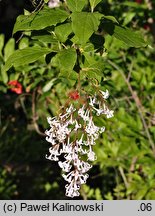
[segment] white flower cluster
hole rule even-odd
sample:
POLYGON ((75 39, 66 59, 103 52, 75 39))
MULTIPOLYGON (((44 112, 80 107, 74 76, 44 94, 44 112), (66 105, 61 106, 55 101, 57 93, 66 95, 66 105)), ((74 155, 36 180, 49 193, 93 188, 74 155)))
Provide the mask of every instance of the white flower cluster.
MULTIPOLYGON (((94 98, 90 97, 90 103, 89 103, 96 112, 97 117, 98 116, 102 114, 105 114, 107 118, 109 118, 113 117, 114 110, 113 112, 113 110, 109 110, 109 109, 106 105, 106 104, 101 101, 97 100, 96 96, 92 97, 94 98)), ((106 92, 102 91, 99 92, 102 94, 102 98, 105 100, 109 97, 109 93, 107 89, 106 92)))
POLYGON ((60 0, 49 0, 48 5, 49 8, 53 8, 61 6, 60 5, 60 0))
POLYGON ((108 91, 104 92, 100 90, 100 96, 102 100, 100 101, 97 96, 91 97, 79 108, 75 108, 72 103, 62 114, 57 117, 48 117, 47 120, 50 125, 50 129, 45 131, 46 136, 47 134, 46 140, 53 145, 49 149, 50 156, 46 156, 47 159, 57 161, 60 167, 64 173, 63 178, 69 183, 65 186, 66 188, 66 196, 72 197, 81 195, 79 193, 80 185, 86 183, 88 176, 87 172, 92 166, 87 162, 96 160, 96 156, 93 150, 93 146, 101 133, 105 131, 105 127, 100 127, 95 125, 93 119, 93 115, 98 115, 105 114, 107 118, 113 117, 113 111, 108 109, 105 102, 109 95, 108 91), (61 160, 60 160, 59 156, 62 155, 61 160))

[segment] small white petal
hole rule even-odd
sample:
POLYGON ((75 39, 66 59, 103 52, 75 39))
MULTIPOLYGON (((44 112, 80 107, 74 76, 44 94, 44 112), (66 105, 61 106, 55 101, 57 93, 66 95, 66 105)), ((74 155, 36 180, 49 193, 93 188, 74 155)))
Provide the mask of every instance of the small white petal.
POLYGON ((101 93, 103 98, 106 99, 109 97, 109 91, 107 89, 105 92, 100 90, 101 93))

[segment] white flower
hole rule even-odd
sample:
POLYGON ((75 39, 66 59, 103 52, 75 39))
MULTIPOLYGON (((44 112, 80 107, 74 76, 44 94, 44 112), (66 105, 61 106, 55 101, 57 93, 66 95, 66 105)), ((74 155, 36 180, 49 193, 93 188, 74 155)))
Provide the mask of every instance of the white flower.
POLYGON ((107 114, 107 118, 110 118, 114 116, 113 112, 114 114, 114 111, 113 110, 109 110, 109 112, 107 114))
POLYGON ((53 154, 52 156, 52 154, 48 156, 47 155, 45 156, 47 160, 48 159, 54 161, 59 161, 59 159, 56 154, 53 154))
MULTIPOLYGON (((104 91, 106 92, 100 91, 104 100, 96 94, 92 97, 86 95, 83 106, 77 109, 72 103, 64 112, 56 117, 48 117, 47 120, 50 126, 50 129, 45 131, 46 136, 47 134, 46 140, 52 144, 52 145, 49 149, 50 156, 45 157, 50 160, 58 161, 58 164, 62 170, 64 172, 62 176, 69 183, 65 186, 66 188, 66 196, 72 197, 81 195, 79 193, 80 185, 85 184, 88 177, 87 171, 91 169, 92 165, 87 161, 93 161, 97 158, 92 148, 101 133, 105 132, 105 127, 98 126, 94 124, 94 115, 99 116, 102 114, 106 115, 107 118, 112 118, 114 111, 109 109, 106 105, 105 101, 109 96, 108 90, 104 91), (89 97, 89 101, 85 99, 89 97), (85 157, 82 156, 85 155, 85 157)), ((80 101, 76 107, 80 106, 80 101)))
POLYGON ((80 186, 75 183, 77 182, 72 181, 71 183, 65 186, 66 190, 66 196, 71 197, 79 196, 81 194, 77 191, 80 189, 80 186))
POLYGON ((65 180, 70 183, 72 180, 74 176, 74 171, 72 171, 66 175, 64 174, 62 175, 65 180))
POLYGON ((50 8, 59 7, 60 1, 61 0, 49 0, 48 5, 50 8))
POLYGON ((85 121, 89 121, 90 117, 89 113, 90 115, 90 111, 87 109, 83 117, 84 122, 85 121))
POLYGON ((59 150, 59 145, 58 144, 53 147, 50 147, 49 150, 50 154, 48 157, 46 154, 46 159, 53 160, 53 161, 57 161, 60 159, 56 156, 59 156, 61 154, 57 151, 59 150))
MULTIPOLYGON (((77 110, 73 107, 72 103, 69 108, 66 109, 66 113, 62 115, 61 113, 59 116, 61 120, 67 120, 65 119, 69 118, 70 115, 75 111, 77 110)), ((69 121, 68 122, 69 124, 69 121)))
MULTIPOLYGON (((97 109, 96 108, 97 114, 95 115, 99 116, 104 113, 102 112, 105 111, 101 108, 97 109)), ((94 109, 95 109, 95 108, 94 107, 94 109)))
POLYGON ((69 108, 66 109, 66 113, 69 113, 70 114, 74 112, 75 111, 77 110, 73 107, 72 103, 69 108))
POLYGON ((57 117, 52 117, 54 118, 48 117, 47 116, 47 120, 51 127, 54 126, 60 125, 59 124, 59 119, 58 121, 57 117))
POLYGON ((83 143, 83 138, 84 134, 82 134, 80 140, 78 140, 75 142, 79 145, 82 145, 83 143))
POLYGON ((78 153, 79 151, 82 155, 87 154, 87 150, 82 148, 81 144, 78 148, 78 153))
POLYGON ((90 100, 89 105, 93 106, 92 107, 96 104, 97 104, 97 98, 95 97, 90 97, 90 100))
POLYGON ((64 175, 62 176, 66 179, 65 180, 69 182, 71 184, 68 184, 65 186, 66 190, 66 196, 72 197, 77 196, 79 196, 80 195, 78 191, 80 189, 80 185, 83 184, 85 184, 87 179, 90 176, 87 174, 83 174, 77 170, 75 171, 70 172, 68 175, 64 175))
POLYGON ((86 160, 93 161, 97 159, 97 158, 95 154, 92 150, 91 145, 88 153, 88 155, 87 153, 88 159, 86 160))
POLYGON ((83 118, 85 110, 84 112, 84 108, 85 106, 83 104, 82 109, 81 107, 78 111, 78 115, 83 118))
POLYGON ((88 174, 79 174, 78 180, 80 184, 85 184, 87 179, 89 176, 88 174))
POLYGON ((99 135, 98 131, 99 133, 99 127, 95 126, 92 120, 92 118, 91 118, 88 123, 85 129, 85 130, 88 135, 88 136, 92 136, 96 139, 97 139, 99 135))
POLYGON ((61 120, 66 119, 70 116, 70 113, 65 113, 64 115, 60 114, 59 117, 61 120))
POLYGON ((112 110, 110 110, 106 107, 104 111, 104 115, 105 114, 107 118, 110 118, 114 116, 114 111, 112 110))
POLYGON ((60 167, 60 169, 61 167, 63 171, 68 172, 69 172, 72 166, 71 164, 70 166, 70 162, 72 161, 67 160, 69 161, 65 161, 63 162, 59 161, 58 163, 60 167))
POLYGON ((77 120, 75 120, 75 124, 74 131, 77 131, 80 127, 81 129, 81 124, 78 124, 77 120))
POLYGON ((100 91, 102 95, 103 99, 107 99, 109 96, 109 91, 107 89, 105 92, 100 90, 100 91))
POLYGON ((103 126, 104 127, 100 127, 99 133, 103 133, 105 131, 105 127, 103 126))
POLYGON ((82 173, 86 173, 92 166, 88 163, 80 160, 78 159, 76 164, 73 165, 76 165, 78 170, 82 173))
POLYGON ((66 160, 72 161, 73 157, 73 153, 71 152, 72 153, 65 154, 64 157, 66 160))
POLYGON ((55 136, 55 132, 54 134, 52 129, 48 130, 50 131, 46 130, 45 133, 47 135, 46 140, 52 144, 53 145, 57 144, 56 143, 55 136))
POLYGON ((71 114, 69 121, 68 119, 68 124, 73 125, 75 122, 74 118, 73 120, 73 115, 71 114))

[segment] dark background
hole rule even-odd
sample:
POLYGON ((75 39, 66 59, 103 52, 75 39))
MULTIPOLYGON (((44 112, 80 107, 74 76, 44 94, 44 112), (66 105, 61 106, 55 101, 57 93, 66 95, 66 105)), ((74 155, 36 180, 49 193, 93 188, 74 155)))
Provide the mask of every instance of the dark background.
POLYGON ((33 4, 32 6, 31 0, 0 0, 0 34, 3 33, 5 34, 5 39, 7 40, 12 36, 12 32, 13 26, 18 15, 23 14, 24 9, 31 11, 34 9, 33 4))

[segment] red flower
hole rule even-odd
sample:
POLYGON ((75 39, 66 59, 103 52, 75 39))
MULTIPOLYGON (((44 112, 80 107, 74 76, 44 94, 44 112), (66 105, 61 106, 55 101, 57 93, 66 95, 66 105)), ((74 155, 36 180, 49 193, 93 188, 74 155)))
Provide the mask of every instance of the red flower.
POLYGON ((144 27, 144 29, 149 31, 150 29, 150 28, 149 24, 144 24, 143 29, 144 27))
POLYGON ((142 3, 142 0, 136 0, 137 3, 140 4, 142 3))
POLYGON ((69 97, 74 100, 78 100, 80 96, 78 92, 79 91, 73 90, 75 91, 71 91, 69 94, 69 97))
POLYGON ((16 93, 17 94, 21 94, 23 92, 22 87, 22 85, 16 80, 11 80, 13 81, 9 81, 8 84, 10 87, 10 89, 11 91, 16 93))

